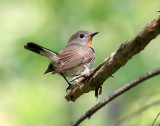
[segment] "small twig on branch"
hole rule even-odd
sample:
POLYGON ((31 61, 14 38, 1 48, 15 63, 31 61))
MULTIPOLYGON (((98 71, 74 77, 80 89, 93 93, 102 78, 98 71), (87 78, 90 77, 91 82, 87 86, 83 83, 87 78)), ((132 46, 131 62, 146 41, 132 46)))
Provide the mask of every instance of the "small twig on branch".
POLYGON ((159 112, 155 119, 152 125, 153 126, 154 126, 155 123, 160 114, 159 112))
POLYGON ((117 90, 112 93, 106 97, 101 101, 89 110, 82 116, 76 121, 75 122, 70 125, 72 126, 78 126, 81 122, 87 118, 89 118, 97 111, 104 106, 117 97, 125 92, 126 92, 130 89, 134 87, 144 81, 150 78, 160 74, 160 68, 155 70, 154 70, 147 73, 137 78, 126 84, 117 90))
POLYGON ((148 45, 151 40, 157 37, 160 33, 160 15, 158 18, 146 24, 144 28, 139 32, 133 40, 125 42, 125 43, 120 46, 118 50, 114 52, 101 64, 94 70, 90 76, 86 78, 82 81, 81 82, 74 85, 73 86, 70 92, 65 97, 67 101, 73 101, 73 102, 83 94, 92 91, 96 90, 97 91, 99 87, 103 84, 105 80, 112 76, 119 68, 123 66, 135 55, 139 53, 148 45))

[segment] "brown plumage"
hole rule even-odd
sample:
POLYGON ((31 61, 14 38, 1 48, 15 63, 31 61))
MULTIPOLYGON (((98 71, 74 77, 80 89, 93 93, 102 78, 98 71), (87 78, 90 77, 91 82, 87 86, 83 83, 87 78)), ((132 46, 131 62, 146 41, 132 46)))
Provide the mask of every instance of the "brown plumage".
MULTIPOLYGON (((93 48, 92 47, 92 40, 93 36, 97 34, 98 32, 93 33, 86 31, 80 31, 78 32, 77 32, 73 35, 72 35, 67 44, 67 46, 58 53, 55 52, 36 44, 31 42, 29 42, 23 47, 28 50, 29 50, 46 57, 49 58, 50 62, 51 62, 48 67, 45 73, 52 72, 53 74, 58 73, 60 73, 65 79, 66 80, 65 76, 74 76, 79 73, 84 71, 87 68, 85 67, 91 68, 92 64, 93 65, 95 58, 95 52, 93 48)), ((67 82, 69 85, 71 84, 67 81, 67 82)))
POLYGON ((57 73, 65 71, 63 70, 74 68, 80 65, 83 65, 90 62, 91 61, 95 59, 95 54, 94 50, 90 47, 76 44, 71 45, 73 46, 68 46, 61 51, 58 55, 59 60, 59 64, 58 66, 53 73, 57 73))

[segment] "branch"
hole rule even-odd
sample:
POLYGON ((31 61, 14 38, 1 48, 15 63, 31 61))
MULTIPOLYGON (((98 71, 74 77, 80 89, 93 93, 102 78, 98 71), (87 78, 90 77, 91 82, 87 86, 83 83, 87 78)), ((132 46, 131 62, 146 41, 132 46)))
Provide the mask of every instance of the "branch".
POLYGON ((155 119, 152 125, 153 126, 154 126, 155 123, 160 114, 159 112, 155 119))
POLYGON ((158 18, 146 24, 144 28, 139 32, 133 40, 125 42, 126 43, 121 44, 121 45, 118 50, 114 52, 101 64, 95 69, 93 70, 91 75, 88 77, 87 77, 79 83, 74 84, 69 93, 65 97, 67 101, 74 101, 83 94, 91 91, 98 90, 104 82, 107 79, 113 75, 118 69, 126 64, 132 57, 133 56, 139 53, 148 45, 151 40, 157 37, 160 32, 160 15, 158 18))
POLYGON ((117 97, 125 92, 126 92, 130 89, 134 87, 144 81, 150 78, 160 74, 160 68, 155 70, 154 70, 147 73, 137 78, 126 84, 117 90, 112 93, 106 97, 101 101, 89 110, 82 116, 76 121, 73 124, 72 122, 72 126, 76 126, 81 123, 81 122, 87 118, 89 118, 97 111, 111 101, 117 97))

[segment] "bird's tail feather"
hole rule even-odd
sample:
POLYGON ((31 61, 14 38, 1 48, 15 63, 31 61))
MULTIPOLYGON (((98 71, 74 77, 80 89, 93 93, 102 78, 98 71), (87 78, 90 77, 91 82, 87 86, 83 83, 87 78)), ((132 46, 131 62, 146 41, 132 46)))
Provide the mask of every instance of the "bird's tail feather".
POLYGON ((59 54, 55 52, 41 46, 32 42, 28 42, 25 46, 24 44, 24 48, 31 51, 43 56, 47 57, 52 61, 53 60, 57 60, 56 57, 57 59, 57 54, 59 54))

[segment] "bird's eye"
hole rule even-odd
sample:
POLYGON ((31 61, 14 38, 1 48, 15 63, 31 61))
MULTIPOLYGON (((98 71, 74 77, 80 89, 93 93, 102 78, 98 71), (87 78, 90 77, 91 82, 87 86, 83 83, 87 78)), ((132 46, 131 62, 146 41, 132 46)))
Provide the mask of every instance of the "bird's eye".
POLYGON ((84 37, 84 34, 81 34, 79 35, 81 39, 82 38, 84 37))

